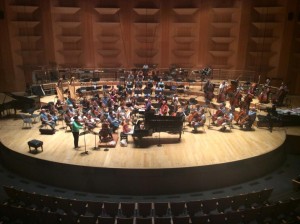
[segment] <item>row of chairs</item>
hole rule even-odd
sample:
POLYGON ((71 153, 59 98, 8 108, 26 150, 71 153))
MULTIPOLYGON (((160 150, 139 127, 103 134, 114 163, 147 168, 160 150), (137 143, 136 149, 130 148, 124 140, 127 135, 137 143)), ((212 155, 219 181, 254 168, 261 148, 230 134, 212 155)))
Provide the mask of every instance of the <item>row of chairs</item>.
POLYGON ((84 215, 76 216, 62 212, 59 213, 20 206, 13 205, 8 203, 5 203, 0 206, 0 215, 2 212, 2 218, 8 218, 11 223, 31 223, 36 224, 41 223, 45 224, 52 223, 50 224, 56 223, 73 224, 77 223, 84 224, 216 224, 223 223, 234 224, 266 223, 300 223, 299 209, 300 199, 295 199, 291 198, 290 200, 269 205, 265 205, 258 208, 252 208, 224 213, 220 213, 204 214, 191 217, 188 215, 183 216, 167 217, 121 217, 97 216, 85 214, 84 215))
POLYGON ((114 217, 118 216, 125 217, 173 217, 189 215, 191 217, 200 214, 222 213, 255 207, 260 207, 268 203, 268 201, 273 189, 265 189, 260 191, 214 199, 200 200, 173 202, 122 202, 103 202, 79 200, 63 198, 29 192, 17 189, 12 186, 3 186, 3 188, 10 200, 10 202, 27 207, 32 207, 46 210, 54 212, 61 210, 66 213, 74 212, 78 215, 82 215, 87 213, 92 214, 95 216, 107 216, 114 217))

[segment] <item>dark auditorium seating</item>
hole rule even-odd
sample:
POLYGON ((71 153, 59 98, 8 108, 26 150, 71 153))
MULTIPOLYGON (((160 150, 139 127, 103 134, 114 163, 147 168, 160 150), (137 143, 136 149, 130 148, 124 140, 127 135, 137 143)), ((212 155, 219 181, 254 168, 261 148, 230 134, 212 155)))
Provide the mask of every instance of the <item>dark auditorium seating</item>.
POLYGON ((273 189, 266 189, 259 191, 225 197, 193 201, 167 202, 101 202, 70 199, 28 192, 11 186, 2 186, 9 197, 7 201, 2 203, 0 207, 0 218, 8 218, 10 222, 37 223, 73 223, 124 224, 169 224, 228 223, 232 224, 237 223, 296 223, 299 219, 300 199, 296 199, 292 198, 286 201, 268 202, 273 189))

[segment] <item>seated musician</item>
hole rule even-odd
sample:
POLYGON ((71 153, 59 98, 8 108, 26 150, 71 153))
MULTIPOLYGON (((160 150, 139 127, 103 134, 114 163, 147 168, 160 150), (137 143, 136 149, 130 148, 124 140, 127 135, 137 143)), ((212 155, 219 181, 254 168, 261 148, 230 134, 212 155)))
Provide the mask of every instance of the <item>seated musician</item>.
POLYGON ((133 71, 130 71, 127 77, 127 80, 132 82, 134 80, 134 76, 133 71))
POLYGON ((167 100, 163 100, 162 104, 159 110, 159 115, 166 116, 167 115, 169 111, 169 107, 166 101, 167 100))
POLYGON ((87 113, 87 115, 83 117, 83 122, 84 120, 85 127, 87 127, 89 131, 92 131, 96 126, 96 122, 89 113, 88 115, 87 113))
POLYGON ((50 116, 52 116, 48 113, 47 113, 45 109, 42 109, 40 113, 40 119, 42 123, 42 124, 50 126, 52 130, 55 130, 55 122, 52 120, 51 120, 50 116))
POLYGON ((122 132, 125 134, 129 135, 133 134, 134 130, 131 126, 130 128, 129 121, 129 119, 125 119, 122 123, 122 132))
POLYGON ((60 113, 64 112, 63 111, 63 105, 64 105, 62 101, 61 101, 59 98, 55 104, 55 109, 60 113))
POLYGON ((67 110, 64 115, 64 120, 67 126, 69 126, 71 128, 72 127, 73 119, 73 115, 67 110))
POLYGON ((110 125, 110 126, 112 129, 114 133, 119 127, 120 123, 118 119, 117 120, 116 116, 112 110, 111 110, 108 115, 107 120, 110 125))
POLYGON ((88 101, 86 97, 84 97, 80 102, 80 103, 82 107, 82 109, 84 113, 88 112, 89 108, 90 108, 90 104, 89 99, 88 101))
POLYGON ((240 126, 241 128, 245 128, 246 130, 250 130, 252 126, 256 119, 256 110, 253 106, 249 111, 247 116, 242 120, 241 119, 240 126))
POLYGON ((224 103, 223 102, 220 106, 220 107, 215 113, 212 117, 212 124, 215 124, 215 122, 218 118, 219 117, 225 116, 224 115, 226 112, 226 106, 225 108, 226 104, 224 103))
POLYGON ((226 131, 226 125, 230 125, 228 126, 232 127, 232 122, 234 118, 234 116, 230 111, 228 114, 224 114, 224 116, 219 118, 220 120, 220 125, 222 126, 220 130, 220 131, 224 131, 222 132, 226 131))
POLYGON ((157 87, 159 87, 163 90, 165 87, 165 85, 162 79, 159 79, 161 80, 157 83, 157 87))
POLYGON ((151 101, 151 99, 145 98, 145 113, 148 112, 148 113, 152 111, 153 109, 151 101))
POLYGON ((102 126, 100 131, 99 132, 99 136, 100 142, 109 142, 113 140, 112 132, 110 128, 109 129, 109 124, 108 122, 104 122, 103 124, 102 122, 102 126))
POLYGON ((149 85, 145 85, 147 86, 143 89, 144 96, 146 97, 150 97, 152 93, 152 90, 150 86, 149 85))
POLYGON ((194 129, 192 130, 195 132, 197 132, 197 128, 200 127, 204 126, 204 125, 206 121, 206 117, 204 109, 201 109, 199 113, 197 113, 197 115, 193 117, 193 120, 191 121, 191 125, 194 129))

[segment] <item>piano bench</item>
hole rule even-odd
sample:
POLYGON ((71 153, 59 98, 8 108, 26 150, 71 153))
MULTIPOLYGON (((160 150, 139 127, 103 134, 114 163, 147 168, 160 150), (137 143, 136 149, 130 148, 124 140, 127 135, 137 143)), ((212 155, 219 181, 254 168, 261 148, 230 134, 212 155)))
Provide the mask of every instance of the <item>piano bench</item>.
POLYGON ((39 140, 34 139, 30 141, 28 141, 29 151, 30 152, 32 152, 31 149, 32 146, 35 150, 36 152, 38 148, 41 147, 41 151, 43 151, 43 142, 39 140))
POLYGON ((120 138, 121 140, 126 139, 124 140, 128 141, 128 135, 122 132, 120 134, 120 138))

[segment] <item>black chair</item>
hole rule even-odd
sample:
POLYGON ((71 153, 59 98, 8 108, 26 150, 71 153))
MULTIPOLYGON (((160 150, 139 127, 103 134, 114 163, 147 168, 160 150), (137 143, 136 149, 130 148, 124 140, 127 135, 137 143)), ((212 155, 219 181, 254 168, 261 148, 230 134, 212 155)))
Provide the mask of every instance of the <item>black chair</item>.
POLYGON ((137 210, 138 216, 144 217, 148 217, 152 216, 153 209, 152 207, 152 203, 150 202, 138 202, 137 205, 137 210))
POLYGON ((88 212, 94 215, 94 217, 98 217, 98 216, 102 215, 102 211, 103 203, 101 202, 92 201, 88 201, 87 204, 87 212, 88 212))
POLYGON ((97 220, 97 217, 96 217, 92 215, 80 215, 78 218, 79 223, 82 224, 95 224, 97 220))
POLYGON ((171 217, 155 217, 154 220, 154 224, 171 224, 171 217))
POLYGON ((97 219, 97 223, 100 224, 115 224, 115 217, 109 217, 99 216, 97 219))
POLYGON ((218 199, 216 199, 212 198, 214 199, 202 200, 202 210, 204 214, 209 214, 214 211, 216 211, 217 207, 217 203, 218 199))
POLYGON ((247 196, 247 194, 242 194, 238 195, 235 195, 231 197, 231 206, 232 210, 236 211, 242 208, 243 209, 245 209, 246 200, 247 196))
POLYGON ((104 202, 103 205, 103 209, 104 213, 102 214, 104 214, 111 217, 116 217, 119 213, 119 203, 115 202, 104 202))
POLYGON ((228 210, 230 210, 231 206, 231 197, 225 197, 223 198, 219 198, 217 202, 217 209, 219 213, 223 212, 223 213, 228 210))
POLYGON ((187 211, 190 216, 191 217, 192 217, 196 214, 202 211, 202 201, 200 200, 196 201, 190 201, 186 202, 187 210, 187 211))
POLYGON ((224 213, 217 213, 215 214, 211 214, 208 216, 209 222, 209 223, 214 224, 218 224, 227 222, 226 221, 226 217, 224 213))
POLYGON ((175 216, 186 215, 186 206, 185 202, 170 202, 170 209, 172 216, 175 216))
POLYGON ((268 201, 273 191, 273 188, 269 188, 271 189, 265 189, 260 192, 259 201, 260 199, 260 204, 267 204, 270 202, 268 201))
POLYGON ((135 203, 133 202, 121 202, 120 205, 120 211, 122 216, 129 217, 133 217, 135 214, 135 203))
POLYGON ((189 224, 190 222, 190 218, 187 214, 187 216, 176 216, 172 218, 173 222, 173 224, 189 224))
POLYGON ((151 217, 136 217, 136 224, 152 224, 153 220, 153 218, 151 217))
POLYGON ((118 217, 116 218, 117 224, 133 224, 134 222, 134 218, 133 217, 127 218, 129 217, 118 217))
POLYGON ((209 222, 208 216, 209 218, 209 216, 205 214, 201 214, 203 215, 196 215, 192 217, 191 216, 191 220, 192 224, 208 224, 209 222))
POLYGON ((155 217, 157 217, 168 216, 169 214, 169 203, 167 202, 155 202, 154 205, 154 211, 155 217))

